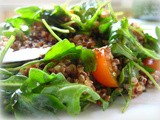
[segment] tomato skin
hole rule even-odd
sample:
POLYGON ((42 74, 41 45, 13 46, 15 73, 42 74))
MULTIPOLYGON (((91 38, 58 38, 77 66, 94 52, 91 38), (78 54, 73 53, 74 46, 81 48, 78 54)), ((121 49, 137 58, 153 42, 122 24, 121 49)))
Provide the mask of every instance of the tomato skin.
POLYGON ((159 71, 160 73, 160 60, 156 60, 151 58, 147 58, 143 60, 143 63, 144 65, 149 67, 156 71, 159 71))
POLYGON ((110 87, 118 87, 118 82, 117 84, 116 78, 117 77, 113 76, 112 66, 110 58, 110 56, 105 54, 105 52, 102 48, 102 50, 94 50, 94 51, 96 55, 96 60, 97 66, 96 64, 96 69, 93 73, 94 78, 100 83, 105 86, 110 87))

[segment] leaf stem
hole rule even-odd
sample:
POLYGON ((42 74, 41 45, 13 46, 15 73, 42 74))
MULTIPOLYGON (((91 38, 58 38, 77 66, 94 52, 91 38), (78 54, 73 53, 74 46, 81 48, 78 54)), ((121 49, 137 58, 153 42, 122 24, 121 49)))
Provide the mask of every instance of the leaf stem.
POLYGON ((71 32, 67 29, 61 29, 57 27, 53 26, 51 26, 51 29, 62 33, 68 33, 71 32))
POLYGON ((49 31, 58 41, 62 41, 62 39, 58 36, 57 36, 50 26, 48 24, 45 19, 42 19, 42 21, 45 26, 49 31))
POLYGON ((2 83, 0 80, 0 87, 19 87, 23 84, 21 83, 14 83, 14 85, 11 83, 2 83))
POLYGON ((144 47, 138 42, 136 38, 131 35, 128 30, 123 30, 124 35, 129 39, 130 39, 130 40, 140 51, 141 52, 142 52, 146 55, 154 59, 160 59, 160 55, 156 53, 156 52, 151 50, 144 47))
POLYGON ((89 24, 93 24, 96 20, 101 9, 105 6, 110 3, 111 0, 109 0, 103 4, 100 6, 99 6, 97 10, 93 16, 86 24, 87 27, 88 25, 89 24))
POLYGON ((15 36, 12 35, 9 39, 6 45, 5 46, 5 47, 1 53, 0 54, 0 65, 2 65, 3 60, 6 53, 11 46, 15 40, 15 36))
POLYGON ((118 21, 113 9, 110 2, 112 0, 109 0, 108 7, 110 11, 110 13, 115 23, 116 22, 118 21))
POLYGON ((12 71, 19 70, 28 66, 34 64, 46 61, 43 59, 39 59, 41 60, 36 60, 29 62, 26 63, 21 66, 14 68, 7 68, 5 69, 11 71, 14 70, 12 71))
POLYGON ((126 103, 123 109, 122 110, 123 114, 125 112, 129 105, 132 97, 133 92, 133 88, 131 80, 132 78, 132 71, 133 73, 132 69, 133 71, 133 67, 130 63, 129 66, 129 70, 128 68, 129 76, 129 85, 128 94, 128 98, 126 99, 126 103))
POLYGON ((132 61, 134 65, 148 76, 148 77, 156 87, 159 91, 160 90, 160 86, 158 84, 150 74, 149 72, 148 72, 142 67, 136 63, 132 61))

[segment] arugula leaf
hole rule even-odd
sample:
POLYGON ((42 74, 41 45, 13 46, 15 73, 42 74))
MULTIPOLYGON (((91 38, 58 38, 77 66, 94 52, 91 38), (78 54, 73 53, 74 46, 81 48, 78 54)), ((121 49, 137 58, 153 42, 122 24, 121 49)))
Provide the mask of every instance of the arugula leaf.
MULTIPOLYGON (((85 101, 88 101, 88 99, 92 99, 94 101, 100 99, 100 96, 94 91, 89 87, 84 85, 73 83, 69 83, 64 77, 61 73, 57 74, 52 74, 50 75, 38 69, 33 68, 30 70, 29 77, 23 84, 21 88, 21 92, 22 92, 25 98, 23 99, 27 99, 31 102, 33 102, 34 101, 30 99, 33 97, 29 98, 27 97, 30 97, 25 95, 30 94, 32 94, 33 96, 34 90, 40 86, 42 91, 39 93, 37 94, 40 94, 52 96, 58 98, 55 100, 60 100, 65 106, 68 112, 69 113, 75 115, 79 114, 79 113, 81 110, 80 102, 83 97, 83 95, 88 94, 91 96, 85 101)), ((19 101, 20 103, 23 101, 19 101)), ((32 107, 31 110, 32 112, 32 107)), ((27 109, 29 109, 28 107, 27 109)))
MULTIPOLYGON (((150 49, 148 49, 142 46, 134 36, 130 33, 129 28, 129 24, 127 19, 125 18, 123 18, 119 24, 119 22, 115 24, 112 24, 116 26, 114 28, 112 27, 110 39, 110 44, 111 44, 117 41, 118 38, 118 40, 123 39, 125 39, 125 42, 121 44, 123 44, 123 46, 126 46, 131 49, 135 56, 137 56, 137 54, 140 56, 147 55, 145 56, 150 57, 154 59, 160 59, 160 55, 158 54, 154 51, 150 49), (114 38, 117 37, 116 39, 114 38)), ((126 55, 120 51, 117 50, 115 50, 119 52, 119 54, 121 54, 127 57, 128 57, 127 53, 126 55)), ((114 46, 112 45, 111 45, 112 47, 114 46)), ((115 46, 114 48, 116 48, 115 46)))
MULTIPOLYGON (((2 33, 4 32, 2 31, 8 30, 12 28, 10 24, 6 22, 2 22, 4 23, 0 23, 0 35, 3 35, 2 33)), ((1 42, 1 38, 0 40, 1 42)))
POLYGON ((23 32, 19 29, 17 28, 12 28, 14 29, 4 30, 3 30, 2 34, 7 37, 11 37, 13 35, 22 39, 23 32))
POLYGON ((84 70, 90 72, 95 71, 96 67, 96 58, 94 57, 96 57, 94 52, 92 50, 86 49, 82 49, 82 50, 80 57, 81 61, 82 59, 82 63, 84 67, 84 70))
POLYGON ((67 39, 64 40, 59 42, 53 46, 51 48, 46 54, 44 58, 44 60, 52 60, 52 59, 56 60, 60 60, 65 57, 68 56, 66 57, 71 57, 73 59, 78 59, 82 60, 82 64, 84 65, 85 69, 85 70, 90 72, 95 70, 96 63, 95 58, 95 54, 92 50, 86 49, 84 48, 83 50, 82 46, 75 46, 75 44, 74 43, 70 43, 67 39))
POLYGON ((14 28, 16 28, 20 29, 22 26, 23 25, 29 26, 33 24, 33 23, 36 21, 31 19, 25 18, 23 18, 19 16, 18 17, 8 18, 6 21, 6 22, 11 24, 14 28))
POLYGON ((67 18, 70 19, 70 12, 63 6, 55 5, 53 9, 47 10, 43 9, 45 10, 42 10, 41 14, 40 12, 40 17, 41 19, 45 19, 47 23, 51 26, 60 27, 62 30, 63 26, 62 24, 64 24, 66 22, 65 19, 61 19, 63 18, 67 18))
POLYGON ((136 57, 132 51, 125 45, 124 44, 122 41, 119 40, 115 42, 110 45, 111 46, 111 50, 112 52, 115 56, 119 56, 123 55, 132 60, 136 59, 136 57))
MULTIPOLYGON (((128 95, 126 101, 126 103, 122 110, 122 112, 126 112, 125 111, 129 105, 129 104, 131 100, 132 94, 133 90, 132 92, 133 88, 132 89, 133 85, 132 87, 132 80, 131 82, 132 77, 137 77, 139 74, 137 69, 135 68, 134 67, 133 63, 132 62, 132 61, 128 63, 124 69, 124 73, 125 77, 124 75, 125 78, 123 78, 129 86, 128 90, 126 91, 128 91, 128 95)), ((121 81, 121 86, 122 84, 122 83, 125 81, 121 81)))
POLYGON ((157 88, 158 89, 160 89, 159 85, 158 85, 151 75, 150 76, 149 72, 142 67, 139 62, 137 63, 136 63, 133 61, 129 61, 127 64, 122 70, 120 74, 119 81, 120 86, 124 86, 122 85, 127 84, 129 85, 128 91, 127 89, 128 93, 127 99, 125 99, 126 101, 126 103, 122 111, 123 113, 129 105, 129 104, 131 100, 133 87, 132 89, 133 86, 131 80, 134 76, 135 77, 138 78, 139 76, 139 71, 141 71, 149 77, 149 78, 157 88))
POLYGON ((38 6, 27 6, 25 7, 18 8, 16 9, 16 13, 17 13, 23 18, 33 19, 37 19, 39 17, 41 10, 38 6))
POLYGON ((79 14, 83 23, 92 18, 90 17, 93 16, 96 11, 96 9, 98 6, 97 2, 94 1, 96 0, 90 0, 88 1, 83 3, 81 7, 81 11, 78 11, 82 14, 79 14))
POLYGON ((81 31, 86 32, 90 31, 93 27, 94 29, 94 22, 98 19, 101 12, 104 6, 106 6, 109 2, 110 1, 106 1, 103 3, 99 3, 98 5, 97 1, 93 0, 92 1, 90 0, 90 1, 83 3, 82 6, 75 6, 71 9, 74 11, 74 14, 69 15, 71 16, 71 20, 78 24, 78 27, 79 25, 81 31))
POLYGON ((143 34, 145 35, 145 39, 146 39, 143 45, 145 47, 152 50, 152 49, 156 51, 157 53, 159 50, 159 46, 158 39, 153 38, 152 36, 146 33, 147 34, 143 34))
POLYGON ((91 0, 84 2, 81 6, 77 5, 76 5, 71 8, 71 10, 73 10, 75 15, 78 17, 79 17, 79 21, 83 23, 84 23, 88 20, 91 19, 91 18, 94 14, 95 13, 98 6, 97 2, 94 1, 96 0, 91 0))
POLYGON ((58 98, 51 95, 43 94, 33 94, 35 93, 27 94, 19 94, 18 92, 16 93, 15 93, 12 99, 14 99, 13 109, 15 113, 15 115, 17 119, 22 119, 26 118, 29 119, 41 118, 39 119, 46 118, 54 119, 56 118, 55 113, 57 110, 61 110, 65 108, 65 107, 58 98))
POLYGON ((49 75, 49 74, 44 72, 44 71, 34 68, 32 68, 32 70, 31 68, 29 72, 29 76, 28 78, 21 87, 21 90, 25 93, 31 93, 33 89, 34 89, 41 85, 42 84, 48 83, 48 82, 52 81, 53 77, 54 78, 56 77, 53 75, 49 75))
POLYGON ((24 31, 22 32, 28 33, 28 31, 29 29, 24 29, 24 27, 25 25, 25 28, 28 27, 29 27, 35 22, 40 20, 40 16, 41 10, 39 7, 35 6, 26 6, 28 7, 23 7, 16 9, 16 13, 20 14, 19 15, 19 16, 6 19, 6 23, 8 23, 13 27, 12 29, 14 30, 7 29, 7 31, 1 31, 3 32, 7 32, 7 34, 12 35, 8 33, 11 33, 9 32, 15 33, 12 31, 16 31, 13 29, 18 29, 24 31))
POLYGON ((20 88, 27 78, 28 77, 26 77, 22 75, 12 75, 12 76, 6 79, 2 80, 0 80, 0 87, 2 87, 2 89, 8 91, 13 92, 17 89, 20 88))
POLYGON ((7 90, 2 90, 2 87, 0 90, 1 106, 1 112, 5 113, 2 115, 7 115, 8 112, 9 115, 13 115, 13 111, 12 107, 10 103, 11 101, 11 97, 13 93, 14 92, 6 91, 7 90))
POLYGON ((99 30, 101 34, 102 32, 102 34, 106 32, 108 30, 112 23, 111 22, 107 22, 99 25, 99 30))
POLYGON ((150 73, 156 72, 155 71, 155 70, 147 66, 143 65, 142 67, 147 71, 150 73))
POLYGON ((80 103, 80 99, 84 97, 83 96, 84 93, 87 94, 91 95, 91 98, 95 101, 100 99, 100 96, 89 87, 88 87, 84 85, 71 83, 67 82, 65 83, 66 80, 59 82, 55 81, 57 83, 52 82, 53 86, 47 87, 45 87, 42 91, 43 94, 51 94, 56 96, 66 105, 68 113, 75 115, 79 114, 81 110, 80 103), (63 82, 63 84, 60 83, 63 82))
POLYGON ((121 90, 120 92, 118 88, 114 90, 113 91, 111 94, 109 102, 110 104, 113 103, 116 98, 121 95, 121 90))
POLYGON ((75 54, 80 51, 79 50, 80 47, 75 47, 75 44, 74 43, 70 43, 67 39, 64 40, 59 42, 53 46, 51 48, 46 54, 44 58, 44 60, 58 59, 62 59, 61 58, 70 54, 75 54))
POLYGON ((1 68, 0 69, 0 79, 3 80, 8 78, 12 76, 14 74, 10 72, 5 69, 1 68))

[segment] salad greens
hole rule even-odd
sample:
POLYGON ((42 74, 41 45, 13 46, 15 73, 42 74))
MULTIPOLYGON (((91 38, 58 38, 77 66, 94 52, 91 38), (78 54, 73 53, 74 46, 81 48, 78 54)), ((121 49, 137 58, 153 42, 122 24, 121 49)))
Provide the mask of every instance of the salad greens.
POLYGON ((0 55, 0 65, 2 65, 0 69, 0 91, 2 99, 2 103, 3 111, 11 115, 20 120, 28 116, 41 118, 44 117, 48 117, 52 119, 57 119, 56 113, 60 111, 66 111, 71 115, 77 115, 91 103, 96 104, 100 103, 104 111, 109 105, 111 105, 118 96, 122 96, 124 98, 125 104, 123 111, 124 112, 128 106, 134 93, 132 79, 135 78, 139 79, 142 75, 142 72, 160 91, 160 88, 157 82, 152 75, 156 71, 149 67, 144 65, 143 64, 143 60, 147 58, 151 58, 155 60, 160 60, 159 48, 160 40, 160 27, 155 28, 158 39, 154 38, 150 35, 145 33, 139 28, 137 28, 129 24, 127 18, 118 19, 111 6, 110 1, 100 2, 97 0, 91 0, 80 5, 75 5, 70 8, 64 5, 56 5, 51 9, 46 9, 36 6, 28 6, 16 9, 18 16, 7 19, 4 23, 0 25, 0 36, 4 36, 9 39, 0 55), (37 22, 41 22, 44 26, 57 41, 41 59, 27 62, 21 65, 11 66, 9 65, 4 68, 3 59, 7 51, 18 37, 23 41, 23 35, 29 36, 31 33, 30 27, 37 22), (96 44, 93 48, 102 48, 107 44, 111 49, 113 56, 121 61, 121 65, 119 66, 119 74, 116 79, 119 87, 115 88, 106 87, 96 82, 92 75, 92 74, 96 69, 97 65, 96 60, 96 55, 94 50, 76 44, 70 41, 70 36, 73 36, 83 34, 93 38, 96 44), (84 68, 83 74, 88 75, 92 82, 95 88, 93 88, 84 84, 76 83, 68 81, 67 77, 62 73, 52 73, 47 70, 53 68, 61 61, 66 59, 69 60, 74 64, 78 66, 79 62, 84 68), (109 95, 108 99, 103 98, 101 94, 96 91, 98 89, 105 89, 109 95), (143 38, 143 43, 140 42, 134 31, 143 38), (110 13, 104 17, 100 15, 107 10, 110 13), (22 71, 29 71, 26 76, 22 71), (129 86, 126 88, 123 86, 129 86), (43 68, 40 67, 42 64, 43 68))
POLYGON ((125 18, 124 18, 119 22, 121 23, 116 23, 116 25, 113 24, 113 31, 111 31, 111 37, 110 39, 111 43, 109 44, 113 45, 110 47, 113 48, 113 53, 115 50, 115 53, 120 54, 122 54, 130 59, 137 59, 134 57, 139 56, 143 56, 140 54, 147 55, 145 56, 150 57, 156 59, 160 59, 160 55, 158 54, 154 51, 149 49, 142 46, 138 41, 129 31, 129 27, 128 20, 125 18), (120 40, 121 42, 118 41, 120 40), (120 25, 120 29, 119 27, 120 25), (115 27, 117 28, 114 28, 115 27), (117 30, 114 30, 115 29, 117 30))

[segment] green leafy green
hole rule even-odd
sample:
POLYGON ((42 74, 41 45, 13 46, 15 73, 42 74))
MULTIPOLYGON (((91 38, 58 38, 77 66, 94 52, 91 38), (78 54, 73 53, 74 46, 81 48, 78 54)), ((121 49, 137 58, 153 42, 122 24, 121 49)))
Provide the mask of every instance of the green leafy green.
POLYGON ((71 14, 71 20, 72 20, 80 26, 82 31, 83 31, 87 32, 91 30, 91 28, 94 28, 94 24, 95 22, 98 18, 104 6, 105 6, 110 2, 108 1, 107 1, 99 5, 98 3, 93 0, 91 1, 89 1, 82 4, 82 6, 75 6, 71 9, 75 12, 75 14, 71 14))
POLYGON ((106 23, 101 24, 99 27, 99 29, 100 33, 104 33, 108 30, 112 23, 107 21, 104 22, 106 23))
POLYGON ((46 54, 44 58, 44 60, 49 60, 53 59, 57 60, 56 59, 60 60, 65 57, 68 56, 66 57, 71 57, 73 59, 78 59, 82 60, 82 64, 84 65, 86 71, 90 71, 90 72, 95 70, 96 63, 95 58, 95 54, 92 50, 86 49, 84 48, 83 50, 82 46, 75 46, 75 44, 74 43, 70 43, 67 39, 64 40, 59 42, 55 45, 51 47, 51 48, 46 54))
POLYGON ((64 7, 57 5, 55 5, 53 9, 47 10, 48 9, 44 10, 46 9, 42 10, 42 11, 40 15, 41 17, 41 19, 45 19, 48 24, 52 26, 52 25, 58 27, 60 27, 62 23, 63 25, 65 21, 61 18, 69 18, 69 11, 64 7))
POLYGON ((95 13, 98 6, 97 2, 94 1, 96 0, 90 0, 85 2, 81 5, 83 6, 79 6, 79 5, 73 7, 72 9, 76 15, 77 13, 78 17, 79 15, 81 20, 84 24, 87 20, 91 19, 91 18, 94 14, 95 13))
POLYGON ((60 100, 55 97, 51 95, 43 94, 33 94, 35 93, 29 94, 21 94, 17 92, 18 93, 15 93, 13 97, 16 102, 14 102, 13 109, 15 113, 16 118, 18 119, 31 118, 29 119, 41 118, 39 119, 46 118, 55 119, 55 112, 58 110, 64 109, 65 106, 60 102, 60 100))
POLYGON ((59 42, 55 45, 51 47, 51 48, 46 54, 44 58, 44 60, 58 59, 62 59, 61 58, 70 54, 77 54, 75 53, 79 52, 80 47, 75 47, 74 43, 70 43, 67 39, 64 40, 59 42))
POLYGON ((20 28, 24 25, 28 26, 32 25, 35 21, 31 19, 25 18, 23 18, 19 16, 18 17, 10 18, 7 19, 6 22, 11 24, 12 27, 19 29, 22 29, 20 28))
POLYGON ((8 78, 12 76, 13 74, 13 73, 6 70, 7 69, 0 68, 0 79, 3 80, 8 78))
POLYGON ((117 41, 111 44, 111 49, 114 54, 114 55, 119 56, 123 55, 132 60, 136 59, 136 57, 132 51, 125 45, 124 46, 124 42, 120 40, 117 41))
MULTIPOLYGON (((123 50, 122 52, 118 50, 115 50, 117 48, 111 43, 115 43, 122 39, 123 40, 126 42, 119 42, 124 44, 123 45, 123 46, 127 46, 128 48, 128 49, 132 50, 132 51, 136 57, 138 55, 136 54, 143 55, 141 56, 146 55, 148 57, 150 57, 156 59, 160 59, 160 55, 158 54, 154 51, 150 49, 148 49, 142 46, 134 36, 130 33, 129 28, 129 24, 127 19, 125 18, 123 18, 120 22, 119 24, 119 22, 115 24, 114 28, 112 28, 110 39, 110 43, 112 48, 116 48, 114 49, 113 53, 115 51, 127 57, 128 57, 128 54, 124 54, 123 50)), ((130 56, 129 54, 129 58, 131 58, 130 56)), ((121 44, 120 46, 122 46, 121 44)))
POLYGON ((87 71, 91 72, 95 70, 96 68, 96 62, 95 53, 91 50, 87 49, 83 49, 81 53, 80 60, 81 58, 83 66, 85 66, 85 71, 87 71))
POLYGON ((136 77, 136 79, 139 75, 139 69, 135 68, 132 62, 130 60, 125 66, 125 68, 124 66, 120 74, 119 81, 119 85, 122 86, 123 86, 124 83, 130 84, 129 81, 129 79, 132 79, 129 77, 136 77))
POLYGON ((121 95, 121 92, 117 89, 116 89, 111 93, 111 97, 109 98, 112 98, 108 101, 111 103, 113 103, 116 98, 121 95))
MULTIPOLYGON (((56 101, 58 105, 57 109, 64 108, 63 106, 65 106, 68 112, 69 113, 74 115, 79 114, 79 113, 81 110, 80 102, 83 97, 83 94, 85 97, 85 94, 89 94, 91 96, 87 99, 86 99, 88 102, 88 99, 93 99, 93 101, 99 100, 100 98, 100 96, 89 87, 88 87, 84 85, 74 83, 70 83, 66 80, 62 74, 52 74, 50 75, 38 69, 33 68, 30 70, 29 77, 23 84, 21 88, 21 92, 19 92, 23 94, 20 94, 17 104, 18 104, 18 107, 25 107, 25 109, 30 113, 33 109, 33 113, 36 112, 33 102, 35 101, 32 99, 39 99, 36 97, 39 97, 39 93, 34 95, 34 89, 38 88, 40 85, 42 90, 40 96, 46 96, 46 99, 44 99, 44 104, 42 101, 41 103, 43 106, 39 107, 41 108, 37 108, 38 110, 40 109, 40 111, 43 107, 44 106, 48 105, 47 102, 51 103, 53 104, 49 107, 51 107, 55 108, 55 102, 52 103, 49 99, 49 101, 45 102, 48 97, 53 99, 56 100, 56 101), (30 105, 28 107, 28 104, 32 104, 30 105), (60 104, 63 103, 63 105, 60 104)), ((22 108, 17 109, 17 106, 16 109, 20 112, 22 108)))
MULTIPOLYGON (((139 74, 135 71, 137 71, 136 67, 135 69, 134 66, 132 62, 129 62, 124 70, 125 75, 125 79, 124 77, 125 81, 127 78, 127 82, 129 86, 127 92, 128 90, 128 96, 127 97, 125 106, 123 108, 122 112, 126 112, 125 111, 129 105, 129 103, 130 103, 133 91, 133 87, 131 79, 134 77, 135 77, 139 76, 136 74, 139 74)), ((122 80, 121 83, 123 82, 122 80)))
POLYGON ((27 93, 31 93, 33 89, 34 89, 42 84, 47 83, 51 81, 52 81, 53 77, 54 78, 56 77, 54 75, 50 75, 47 73, 45 73, 45 72, 38 69, 32 68, 29 72, 29 77, 21 87, 21 89, 22 91, 27 93))
POLYGON ((40 14, 39 13, 41 12, 41 8, 40 8, 37 6, 25 6, 27 7, 23 7, 16 9, 16 13, 17 13, 23 18, 33 19, 37 19, 37 16, 38 18, 40 14))
POLYGON ((2 80, 0 80, 0 87, 3 87, 1 88, 8 91, 12 91, 15 92, 13 91, 17 89, 20 88, 27 78, 28 77, 26 77, 22 75, 12 75, 12 76, 6 79, 2 80))
POLYGON ((17 32, 18 30, 18 33, 22 33, 20 32, 22 31, 27 34, 28 34, 29 28, 34 22, 39 21, 40 21, 40 14, 42 11, 43 10, 36 6, 26 6, 28 7, 23 7, 16 9, 16 13, 20 14, 18 16, 6 19, 6 21, 5 22, 9 24, 10 27, 7 27, 10 29, 6 29, 2 30, 2 32, 3 34, 8 36, 15 35, 15 34, 18 35, 17 32))
POLYGON ((25 25, 30 26, 34 22, 40 19, 39 18, 39 17, 41 10, 39 7, 35 6, 26 6, 28 7, 23 7, 16 9, 16 13, 20 14, 19 15, 19 16, 12 18, 7 19, 6 22, 10 23, 10 24, 16 28, 21 28, 21 25, 25 25))
POLYGON ((156 51, 158 54, 159 48, 159 46, 158 39, 154 38, 150 35, 146 33, 145 35, 144 33, 145 37, 144 39, 146 39, 144 43, 143 42, 143 46, 147 48, 152 50, 152 49, 156 51))
POLYGON ((85 86, 86 85, 76 84, 70 83, 63 79, 64 80, 60 82, 55 81, 54 83, 54 81, 52 82, 53 86, 47 87, 45 87, 42 91, 43 94, 51 94, 56 96, 66 105, 68 113, 75 115, 79 114, 81 110, 80 104, 80 100, 82 97, 84 93, 84 95, 86 94, 90 94, 92 98, 94 101, 100 99, 100 96, 89 87, 85 86), (63 85, 62 83, 63 82, 63 85))

